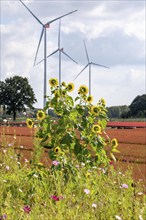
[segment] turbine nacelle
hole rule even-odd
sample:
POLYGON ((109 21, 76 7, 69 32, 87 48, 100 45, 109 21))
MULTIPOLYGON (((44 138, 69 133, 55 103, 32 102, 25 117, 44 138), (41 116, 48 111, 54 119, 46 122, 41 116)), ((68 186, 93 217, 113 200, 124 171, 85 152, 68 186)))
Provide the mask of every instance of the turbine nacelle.
POLYGON ((55 22, 56 20, 60 20, 59 19, 64 17, 77 11, 77 10, 72 11, 68 13, 58 17, 52 20, 51 20, 45 24, 43 24, 35 14, 24 4, 22 0, 19 0, 23 5, 29 12, 38 22, 42 27, 42 29, 38 45, 36 52, 35 58, 34 61, 34 67, 36 63, 37 56, 39 49, 42 39, 42 38, 44 34, 44 108, 46 104, 46 96, 47 88, 46 90, 47 85, 46 81, 47 77, 47 71, 46 58, 46 54, 47 42, 46 29, 48 29, 49 28, 51 23, 55 22))
POLYGON ((45 24, 44 27, 46 28, 50 28, 50 24, 45 24))
MULTIPOLYGON (((61 24, 61 20, 60 18, 59 24, 58 39, 58 49, 53 52, 46 57, 47 58, 48 58, 57 53, 58 51, 59 53, 59 85, 61 85, 61 54, 63 54, 71 60, 77 64, 77 62, 66 53, 64 52, 64 48, 61 48, 60 45, 60 34, 61 24)), ((37 65, 41 63, 41 62, 45 60, 43 59, 37 63, 37 65)))

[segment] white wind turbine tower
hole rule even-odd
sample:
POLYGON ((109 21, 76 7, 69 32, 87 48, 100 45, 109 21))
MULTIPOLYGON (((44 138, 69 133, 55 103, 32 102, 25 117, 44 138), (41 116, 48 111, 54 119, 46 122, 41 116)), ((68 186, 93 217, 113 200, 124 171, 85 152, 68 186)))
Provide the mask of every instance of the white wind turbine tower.
POLYGON ((98 64, 95 63, 90 61, 89 58, 86 46, 85 42, 84 40, 84 45, 86 53, 88 63, 87 64, 81 71, 74 79, 74 80, 86 69, 89 65, 89 95, 91 95, 91 65, 93 65, 105 68, 109 68, 109 67, 98 64))
MULTIPOLYGON (((59 52, 59 85, 61 85, 61 57, 62 53, 66 56, 71 60, 77 64, 77 62, 66 53, 65 53, 63 48, 61 47, 60 46, 60 37, 61 23, 61 19, 59 20, 59 24, 58 39, 58 49, 53 52, 47 56, 47 58, 50 57, 56 53, 59 52)), ((44 59, 40 61, 36 64, 38 64, 41 63, 44 59)))
POLYGON ((39 50, 40 44, 43 36, 44 34, 44 108, 46 103, 47 86, 46 82, 47 76, 47 67, 46 63, 47 55, 46 51, 47 49, 47 34, 46 29, 49 28, 50 24, 61 18, 73 13, 77 11, 78 10, 75 10, 63 15, 56 18, 47 22, 48 23, 43 24, 31 10, 21 1, 23 0, 19 0, 24 6, 31 14, 38 22, 42 27, 42 29, 38 45, 34 61, 34 66, 36 63, 37 55, 39 50))

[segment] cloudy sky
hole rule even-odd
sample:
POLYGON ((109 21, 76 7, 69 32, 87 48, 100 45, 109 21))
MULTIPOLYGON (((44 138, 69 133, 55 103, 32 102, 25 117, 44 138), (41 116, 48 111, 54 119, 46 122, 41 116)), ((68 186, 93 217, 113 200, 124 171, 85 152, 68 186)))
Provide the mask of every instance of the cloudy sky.
MULTIPOLYGON (((92 90, 91 92, 94 97, 95 104, 102 96, 106 100, 107 106, 120 105, 130 105, 133 100, 137 95, 143 95, 146 91, 145 82, 145 27, 146 9, 145 0, 96 0, 92 1, 80 0, 68 0, 64 1, 46 0, 27 0, 23 1, 40 20, 43 24, 57 17, 77 9, 78 11, 66 17, 62 18, 61 23, 61 46, 68 55, 78 62, 78 66, 62 54, 62 81, 71 82, 87 63, 87 59, 83 42, 85 40, 90 61, 110 67, 110 69, 92 66, 92 76, 91 80, 92 90)), ((41 26, 22 4, 19 0, 0 0, 1 20, 0 39, 1 39, 0 74, 1 81, 10 76, 19 75, 28 78, 36 95, 38 101, 35 107, 43 107, 43 63, 34 67, 33 66, 34 59, 41 31, 41 26)), ((56 50, 58 46, 58 30, 59 20, 50 25, 50 28, 47 29, 47 55, 56 50)), ((47 80, 52 77, 58 77, 58 53, 47 59, 47 80)), ((88 68, 74 81, 75 89, 73 96, 77 96, 77 90, 80 85, 84 84, 88 86, 89 81, 88 68)), ((40 61, 43 57, 43 39, 39 51, 37 61, 40 61)), ((50 94, 49 85, 47 85, 48 96, 50 94)))

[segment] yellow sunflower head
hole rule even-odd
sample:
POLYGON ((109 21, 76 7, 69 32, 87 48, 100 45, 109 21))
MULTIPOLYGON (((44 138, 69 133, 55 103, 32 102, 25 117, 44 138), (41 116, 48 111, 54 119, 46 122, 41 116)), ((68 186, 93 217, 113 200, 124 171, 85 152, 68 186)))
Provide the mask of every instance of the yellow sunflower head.
POLYGON ((92 106, 91 108, 91 112, 93 115, 98 116, 100 111, 100 107, 98 106, 92 106))
POLYGON ((54 94, 54 96, 59 96, 60 94, 59 90, 57 89, 56 88, 53 92, 54 94))
POLYGON ((116 138, 115 138, 111 140, 111 144, 112 148, 116 148, 118 146, 118 142, 116 138))
POLYGON ((26 122, 28 128, 32 128, 34 124, 34 123, 31 119, 27 119, 26 122))
POLYGON ((88 178, 92 175, 88 172, 85 174, 86 178, 88 178))
POLYGON ((92 133, 93 132, 97 134, 101 134, 101 128, 98 124, 94 124, 96 125, 93 125, 92 129, 92 133))
POLYGON ((62 82, 62 86, 64 86, 65 88, 66 84, 65 82, 64 82, 62 82))
POLYGON ((59 147, 55 147, 54 152, 55 153, 57 154, 61 151, 59 147))
POLYGON ((45 117, 46 116, 44 111, 40 110, 37 112, 37 119, 39 120, 43 120, 45 117))
POLYGON ((51 87, 55 87, 58 86, 58 80, 55 78, 51 78, 49 81, 49 83, 51 87))
POLYGON ((89 95, 87 98, 87 102, 90 103, 93 101, 93 96, 89 95))
POLYGON ((68 92, 72 92, 74 89, 74 84, 73 83, 69 83, 66 87, 66 89, 68 92))
POLYGON ((62 90, 62 94, 64 97, 67 93, 67 91, 66 90, 62 90))
POLYGON ((101 97, 100 102, 104 107, 106 104, 106 102, 104 98, 102 98, 101 97))
POLYGON ((88 87, 84 85, 81 85, 78 90, 78 93, 82 95, 86 95, 88 92, 88 87))

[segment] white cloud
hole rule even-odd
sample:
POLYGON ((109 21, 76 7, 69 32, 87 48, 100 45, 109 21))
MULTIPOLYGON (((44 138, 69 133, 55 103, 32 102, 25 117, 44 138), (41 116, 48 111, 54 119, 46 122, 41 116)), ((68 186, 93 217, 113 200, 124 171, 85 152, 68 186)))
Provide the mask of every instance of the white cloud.
MULTIPOLYGON (((92 92, 97 101, 101 97, 105 98, 109 106, 114 105, 119 105, 130 104, 134 98, 138 95, 145 93, 145 60, 145 53, 144 49, 145 41, 145 13, 144 4, 140 2, 130 1, 84 1, 84 3, 81 1, 25 1, 25 3, 44 23, 53 18, 76 9, 79 11, 63 19, 62 18, 61 35, 61 45, 68 54, 80 64, 77 66, 62 55, 62 80, 68 82, 72 81, 76 75, 80 72, 87 62, 83 41, 85 39, 90 59, 95 62, 101 64, 112 67, 109 70, 96 67, 92 67, 92 92)), ((19 75, 28 77, 37 97, 38 101, 36 105, 38 107, 43 105, 43 63, 32 68, 41 30, 41 26, 19 1, 3 1, 1 3, 1 44, 2 48, 1 55, 1 74, 2 80, 12 75, 19 75)), ((58 21, 53 23, 47 31, 47 55, 57 49, 58 35, 58 21)), ((47 80, 51 77, 58 77, 58 56, 57 54, 47 60, 47 80)), ((82 83, 88 85, 88 70, 86 69, 74 82, 76 87, 76 91, 72 92, 74 96, 77 95, 77 89, 82 83)), ((43 41, 42 41, 38 55, 37 61, 43 58, 43 41)), ((50 88, 47 86, 48 94, 50 88)))

